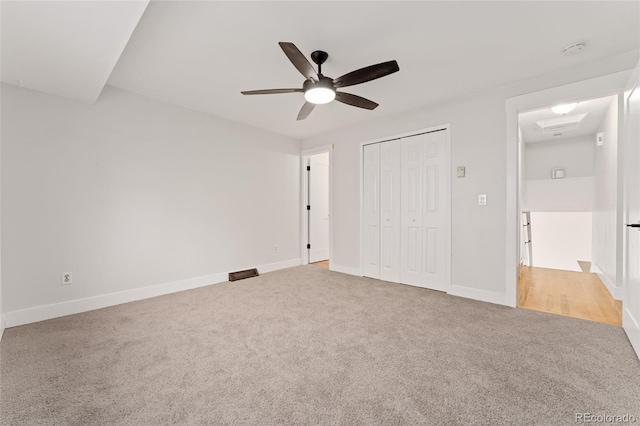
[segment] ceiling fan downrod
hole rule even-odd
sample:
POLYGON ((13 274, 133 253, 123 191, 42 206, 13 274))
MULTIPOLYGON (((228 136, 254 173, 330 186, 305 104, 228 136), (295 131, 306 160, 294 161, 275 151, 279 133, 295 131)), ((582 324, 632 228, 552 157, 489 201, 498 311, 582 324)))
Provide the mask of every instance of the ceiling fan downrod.
POLYGON ((326 52, 318 50, 311 53, 311 58, 318 66, 318 76, 322 78, 322 64, 327 60, 329 55, 326 52))

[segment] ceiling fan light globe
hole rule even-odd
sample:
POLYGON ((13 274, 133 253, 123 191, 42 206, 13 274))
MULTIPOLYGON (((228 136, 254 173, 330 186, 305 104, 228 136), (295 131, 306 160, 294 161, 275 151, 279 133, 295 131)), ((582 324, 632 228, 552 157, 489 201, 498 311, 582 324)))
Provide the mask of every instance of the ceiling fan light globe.
POLYGON ((325 104, 330 102, 334 100, 336 95, 335 91, 331 89, 323 87, 316 87, 310 89, 306 91, 304 95, 306 101, 311 103, 318 104, 325 104))

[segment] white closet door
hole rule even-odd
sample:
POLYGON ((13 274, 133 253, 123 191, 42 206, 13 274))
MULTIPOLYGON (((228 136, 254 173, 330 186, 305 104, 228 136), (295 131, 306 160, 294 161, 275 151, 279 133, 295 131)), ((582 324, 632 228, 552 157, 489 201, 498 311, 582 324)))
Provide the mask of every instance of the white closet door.
POLYGON ((400 222, 401 218, 400 211, 400 184, 401 144, 399 140, 380 143, 380 160, 381 164, 380 181, 380 279, 395 282, 400 282, 400 222))
POLYGON ((363 170, 363 218, 364 222, 363 239, 363 276, 380 279, 380 265, 379 261, 380 243, 380 231, 379 227, 380 215, 379 205, 380 159, 380 144, 373 144, 369 145, 365 145, 363 155, 364 159, 363 170))
POLYGON ((424 134, 423 145, 423 195, 423 256, 424 262, 423 287, 443 291, 447 290, 448 277, 447 270, 447 233, 449 209, 447 204, 449 200, 447 193, 447 174, 448 170, 447 161, 447 135, 445 131, 424 134))
POLYGON ((420 135, 401 139, 401 252, 401 264, 400 283, 423 286, 423 232, 422 228, 423 212, 423 147, 424 135, 420 135))

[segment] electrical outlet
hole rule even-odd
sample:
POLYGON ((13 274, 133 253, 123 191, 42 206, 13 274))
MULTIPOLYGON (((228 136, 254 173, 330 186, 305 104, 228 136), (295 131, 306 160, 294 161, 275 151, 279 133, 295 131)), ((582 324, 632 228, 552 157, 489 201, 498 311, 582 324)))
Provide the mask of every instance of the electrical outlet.
POLYGON ((481 206, 486 206, 487 204, 487 196, 486 194, 482 194, 478 196, 478 205, 481 206))
POLYGON ((63 272, 61 276, 61 284, 63 285, 67 285, 72 284, 72 273, 70 272, 63 272))
POLYGON ((278 246, 276 245, 274 245, 274 252, 278 252, 278 246))

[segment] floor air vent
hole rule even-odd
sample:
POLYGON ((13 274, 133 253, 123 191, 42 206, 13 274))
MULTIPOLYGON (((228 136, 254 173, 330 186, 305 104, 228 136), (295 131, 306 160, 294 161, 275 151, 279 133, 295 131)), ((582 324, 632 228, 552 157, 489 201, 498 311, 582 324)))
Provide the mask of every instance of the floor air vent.
POLYGON ((259 274, 256 268, 252 268, 254 269, 251 269, 229 273, 229 281, 234 281, 259 276, 259 274))

